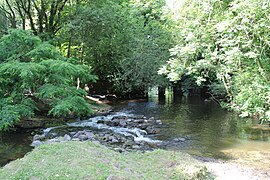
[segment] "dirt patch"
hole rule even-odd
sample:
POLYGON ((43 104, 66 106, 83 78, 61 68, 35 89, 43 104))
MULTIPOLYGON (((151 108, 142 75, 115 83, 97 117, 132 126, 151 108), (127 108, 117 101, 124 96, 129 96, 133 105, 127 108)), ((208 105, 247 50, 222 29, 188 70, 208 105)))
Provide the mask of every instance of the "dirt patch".
POLYGON ((210 173, 211 173, 217 178, 215 179, 230 180, 240 180, 238 179, 245 180, 266 180, 270 178, 269 174, 267 172, 250 167, 239 163, 227 162, 222 161, 218 161, 216 162, 206 162, 204 163, 210 173))
POLYGON ((256 147, 254 144, 255 142, 251 143, 247 141, 248 142, 239 142, 238 145, 222 151, 225 154, 229 157, 232 157, 228 160, 224 161, 210 158, 200 157, 195 158, 202 161, 210 172, 218 179, 239 180, 239 179, 244 180, 266 180, 270 179, 270 149, 266 146, 270 146, 263 142, 257 142, 256 147))

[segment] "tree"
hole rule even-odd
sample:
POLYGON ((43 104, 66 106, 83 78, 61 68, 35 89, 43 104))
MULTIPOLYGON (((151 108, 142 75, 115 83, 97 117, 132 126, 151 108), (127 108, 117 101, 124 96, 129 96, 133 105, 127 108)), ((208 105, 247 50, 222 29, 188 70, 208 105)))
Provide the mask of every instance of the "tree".
POLYGON ((190 0, 181 6, 176 20, 179 28, 179 42, 175 47, 171 49, 171 59, 158 71, 162 74, 166 74, 169 79, 173 81, 178 81, 184 75, 190 75, 195 77, 198 85, 208 85, 211 92, 215 94, 219 91, 226 92, 229 103, 226 106, 240 113, 241 117, 254 116, 264 120, 270 120, 269 85, 269 75, 270 71, 269 60, 269 32, 266 27, 269 27, 269 2, 264 0, 258 0, 254 1, 248 0, 238 0, 226 1, 212 0, 196 1, 190 0))
POLYGON ((0 39, 5 33, 6 35, 7 29, 7 17, 6 17, 4 12, 0 9, 0 39))
POLYGON ((139 90, 147 92, 148 88, 159 86, 168 86, 168 81, 162 76, 158 75, 157 71, 161 65, 166 62, 170 55, 168 49, 171 48, 173 43, 171 34, 160 22, 153 19, 148 19, 146 24, 144 16, 142 16, 136 20, 131 21, 133 24, 128 25, 128 29, 126 33, 130 35, 130 41, 127 47, 127 56, 121 61, 120 66, 122 70, 116 74, 116 81, 120 88, 126 91, 139 90))
POLYGON ((23 118, 29 117, 34 115, 37 113, 45 112, 52 116, 58 117, 85 116, 91 114, 92 111, 88 103, 84 100, 83 96, 87 93, 79 87, 75 87, 78 77, 82 83, 96 80, 96 77, 92 75, 89 66, 74 64, 71 63, 71 59, 64 58, 55 48, 55 47, 46 42, 42 42, 40 38, 33 35, 30 31, 18 30, 12 30, 9 35, 4 36, 0 41, 0 99, 1 97, 0 104, 1 109, 0 114, 0 129, 5 130, 12 126, 23 118), (49 107, 47 109, 43 107, 49 107))
POLYGON ((165 21, 162 16, 162 8, 165 2, 156 4, 151 0, 151 7, 144 2, 138 2, 116 1, 105 0, 103 1, 91 1, 91 3, 81 4, 77 6, 77 12, 74 17, 71 17, 71 22, 64 26, 60 34, 60 40, 61 48, 68 56, 80 58, 80 63, 90 64, 93 68, 93 72, 99 77, 100 82, 112 85, 112 91, 123 94, 123 93, 137 90, 144 91, 153 86, 169 82, 157 74, 158 67, 169 57, 169 53, 168 49, 172 46, 171 37, 169 30, 165 28, 165 21))
POLYGON ((64 10, 68 3, 68 0, 4 0, 1 5, 0 8, 4 13, 5 11, 5 15, 9 20, 11 28, 17 28, 19 25, 22 29, 26 29, 27 26, 29 26, 35 35, 39 35, 43 38, 47 39, 49 38, 53 38, 56 34, 62 27, 62 19, 64 12, 64 10))

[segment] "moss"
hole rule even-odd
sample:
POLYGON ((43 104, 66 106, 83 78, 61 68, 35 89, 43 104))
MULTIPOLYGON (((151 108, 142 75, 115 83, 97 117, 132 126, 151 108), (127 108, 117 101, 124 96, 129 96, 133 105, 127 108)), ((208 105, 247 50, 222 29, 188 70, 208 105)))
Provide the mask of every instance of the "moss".
POLYGON ((67 142, 65 143, 59 143, 43 145, 35 149, 23 158, 12 162, 0 169, 0 179, 58 179, 111 179, 199 179, 206 176, 206 168, 196 160, 186 154, 179 152, 161 150, 157 150, 150 152, 142 153, 138 152, 120 153, 111 150, 101 145, 90 142, 67 142))

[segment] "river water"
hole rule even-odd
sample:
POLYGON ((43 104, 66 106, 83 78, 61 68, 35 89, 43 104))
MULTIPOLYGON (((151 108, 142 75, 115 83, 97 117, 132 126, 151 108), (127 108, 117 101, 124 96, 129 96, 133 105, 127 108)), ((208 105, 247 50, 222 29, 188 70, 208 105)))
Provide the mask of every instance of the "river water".
MULTIPOLYGON (((206 101, 200 98, 201 97, 175 98, 168 96, 165 100, 160 100, 156 97, 150 98, 147 102, 146 100, 136 101, 124 101, 116 103, 112 105, 115 112, 128 112, 128 113, 144 115, 149 118, 153 117, 156 119, 160 119, 163 123, 161 131, 150 138, 157 140, 169 142, 163 148, 167 149, 180 150, 185 151, 193 155, 226 159, 243 154, 244 153, 254 151, 262 153, 269 152, 270 146, 270 129, 266 126, 260 127, 250 119, 241 119, 235 114, 221 109, 216 103, 206 101)), ((0 135, 0 165, 2 166, 10 161, 21 157, 32 149, 30 146, 33 135, 32 131, 23 131, 4 135, 0 135)))
POLYGON ((178 149, 183 150, 193 155, 206 156, 218 158, 228 158, 224 152, 226 150, 235 148, 239 150, 239 145, 244 144, 257 149, 261 151, 269 150, 270 144, 270 129, 267 124, 258 128, 257 122, 250 119, 245 119, 239 118, 236 114, 226 111, 214 102, 209 102, 199 97, 178 98, 174 100, 171 96, 161 102, 157 98, 153 98, 148 101, 142 102, 127 102, 122 105, 118 105, 119 110, 124 109, 135 114, 142 114, 148 117, 154 116, 154 118, 162 120, 164 126, 159 134, 157 134, 155 138, 159 140, 174 142, 174 139, 184 138, 184 143, 176 143, 168 144, 167 149, 178 149))

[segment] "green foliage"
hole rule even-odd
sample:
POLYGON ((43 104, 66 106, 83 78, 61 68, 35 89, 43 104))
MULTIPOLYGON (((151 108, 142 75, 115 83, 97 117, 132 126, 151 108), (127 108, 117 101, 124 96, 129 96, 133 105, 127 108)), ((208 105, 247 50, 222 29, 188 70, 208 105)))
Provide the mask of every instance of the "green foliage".
POLYGON ((49 114, 51 114, 54 116, 59 117, 63 117, 73 115, 74 115, 75 112, 77 116, 82 116, 92 114, 93 112, 90 107, 90 106, 82 97, 78 96, 70 96, 70 95, 65 98, 61 99, 56 99, 52 105, 52 108, 49 112, 49 114))
MULTIPOLYGON (((172 45, 173 41, 171 36, 169 32, 162 23, 154 19, 150 18, 147 19, 147 24, 145 24, 146 19, 143 17, 136 19, 137 22, 132 21, 133 24, 128 25, 132 28, 130 28, 127 33, 131 36, 130 41, 127 47, 128 51, 127 56, 122 60, 120 64, 121 70, 116 75, 116 83, 118 88, 124 88, 121 90, 135 90, 139 89, 148 90, 149 87, 160 86, 165 86, 169 83, 166 79, 158 75, 157 72, 161 64, 165 63, 169 56, 170 55, 168 50, 172 45)), ((136 9, 139 11, 141 9, 136 9)))
POLYGON ((27 57, 31 58, 32 61, 39 61, 49 59, 59 59, 57 60, 63 59, 63 57, 57 49, 52 45, 47 42, 44 42, 42 43, 26 54, 27 57))
POLYGON ((163 15, 163 6, 166 2, 162 0, 157 2, 152 0, 144 1, 129 1, 123 0, 115 1, 107 0, 99 1, 95 0, 88 3, 77 6, 74 15, 60 33, 61 51, 68 55, 70 51, 71 57, 76 57, 81 63, 90 64, 93 68, 93 72, 98 75, 101 82, 110 82, 113 86, 113 90, 122 93, 135 90, 145 90, 149 87, 166 84, 168 81, 157 73, 159 66, 164 63, 169 57, 169 53, 168 49, 172 47, 173 41, 166 21, 163 15))
POLYGON ((59 84, 61 85, 46 84, 42 86, 38 89, 38 93, 37 96, 41 98, 48 99, 54 99, 59 98, 65 96, 63 97, 72 96, 82 96, 86 95, 86 92, 84 90, 80 89, 78 89, 78 91, 76 87, 71 87, 67 85, 59 84))
POLYGON ((165 74, 173 81, 177 81, 184 75, 190 75, 195 77, 198 85, 209 85, 214 95, 223 94, 225 89, 229 102, 228 107, 239 112, 242 117, 255 116, 265 120, 270 120, 268 113, 270 109, 269 98, 269 83, 270 67, 269 62, 270 58, 269 54, 270 50, 269 41, 270 34, 269 30, 270 24, 269 18, 270 8, 269 2, 265 0, 236 0, 228 1, 210 0, 198 1, 190 0, 185 3, 177 10, 178 14, 172 15, 176 24, 179 28, 177 32, 179 37, 179 43, 175 47, 171 49, 171 59, 160 69, 159 74, 165 74))
POLYGON ((32 35, 31 31, 23 31, 11 29, 10 31, 10 35, 9 35, 2 37, 0 45, 0 63, 7 61, 13 60, 26 61, 30 61, 25 55, 30 51, 34 49, 38 44, 41 44, 41 40, 37 37, 32 35))
POLYGON ((17 122, 22 118, 33 116, 36 110, 40 110, 37 104, 41 102, 49 104, 51 108, 48 113, 60 117, 88 115, 93 112, 82 96, 86 95, 85 91, 76 86, 78 78, 82 84, 91 81, 95 81, 96 77, 90 74, 91 72, 90 68, 85 65, 77 65, 67 62, 70 60, 64 58, 54 47, 46 42, 42 42, 38 37, 32 35, 30 31, 17 30, 13 30, 10 35, 4 36, 0 41, 1 66, 0 67, 0 97, 1 99, 0 104, 1 108, 0 115, 0 130, 6 130, 17 122))
POLYGON ((0 9, 0 38, 6 33, 7 29, 6 24, 7 26, 7 20, 4 12, 2 12, 4 11, 0 9))
POLYGON ((0 116, 0 131, 7 130, 16 123, 20 121, 22 117, 29 117, 33 115, 33 111, 36 109, 35 104, 35 103, 33 100, 24 98, 24 99, 21 100, 20 103, 14 103, 14 100, 18 99, 9 97, 8 98, 4 98, 0 100, 0 109, 1 107, 0 116))

